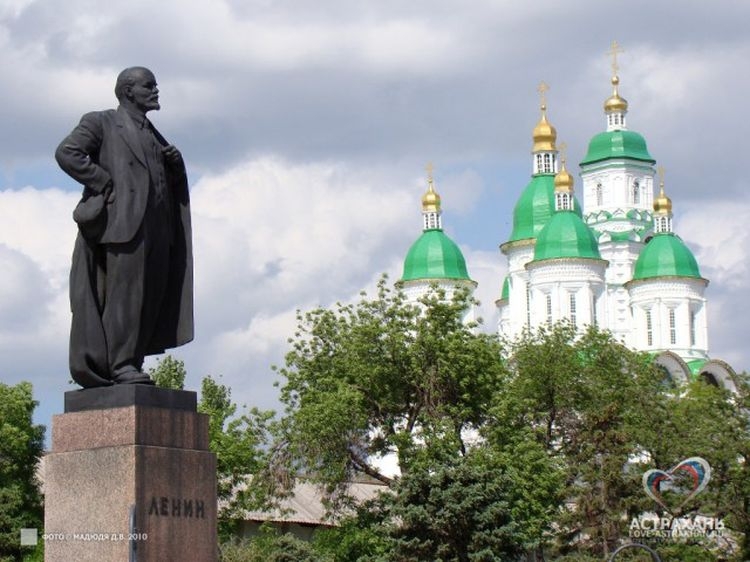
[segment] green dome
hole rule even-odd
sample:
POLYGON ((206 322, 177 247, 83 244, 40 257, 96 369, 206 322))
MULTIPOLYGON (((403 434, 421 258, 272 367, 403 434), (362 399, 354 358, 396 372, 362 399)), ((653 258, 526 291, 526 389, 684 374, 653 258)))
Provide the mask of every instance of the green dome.
POLYGON ((672 233, 661 233, 654 236, 646 245, 641 252, 636 262, 633 279, 636 280, 668 276, 701 278, 700 272, 696 259, 681 239, 672 233))
POLYGON ((598 243, 591 230, 578 215, 570 211, 558 211, 553 216, 537 237, 534 254, 534 261, 558 258, 586 258, 601 259, 598 247, 598 243))
POLYGON ((617 130, 599 133, 592 138, 589 144, 587 153, 580 165, 588 164, 611 158, 626 158, 643 161, 651 163, 656 163, 648 151, 645 139, 638 133, 626 130, 617 130))
MULTIPOLYGON (((554 174, 540 174, 533 177, 522 193, 514 209, 513 218, 513 228, 509 242, 537 237, 542 229, 552 216, 555 208, 554 197, 554 174)), ((577 215, 581 216, 581 208, 576 200, 574 206, 577 215)))
POLYGON ((438 228, 424 231, 411 247, 404 262, 403 275, 401 281, 407 281, 425 279, 453 279, 470 280, 464 258, 458 246, 438 228))

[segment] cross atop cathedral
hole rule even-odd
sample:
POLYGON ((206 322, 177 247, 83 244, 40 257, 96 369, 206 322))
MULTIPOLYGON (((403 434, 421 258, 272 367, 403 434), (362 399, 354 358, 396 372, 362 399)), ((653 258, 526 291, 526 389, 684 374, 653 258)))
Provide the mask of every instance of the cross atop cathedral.
POLYGON ((434 167, 432 162, 428 162, 425 167, 425 171, 426 169, 428 183, 431 185, 433 182, 433 175, 434 167))
POLYGON ((567 156, 567 143, 563 142, 562 142, 558 144, 558 148, 560 155, 560 159, 563 166, 564 167, 566 162, 567 156))
POLYGON ((614 41, 613 39, 610 50, 606 54, 610 55, 612 59, 611 66, 613 73, 613 75, 617 75, 619 68, 617 60, 617 55, 625 52, 615 39, 614 41))
POLYGON ((659 178, 660 185, 663 187, 664 183, 665 169, 663 166, 658 166, 657 171, 659 178))
POLYGON ((539 85, 537 89, 540 95, 540 100, 542 109, 546 109, 546 92, 550 89, 549 85, 542 81, 539 85))

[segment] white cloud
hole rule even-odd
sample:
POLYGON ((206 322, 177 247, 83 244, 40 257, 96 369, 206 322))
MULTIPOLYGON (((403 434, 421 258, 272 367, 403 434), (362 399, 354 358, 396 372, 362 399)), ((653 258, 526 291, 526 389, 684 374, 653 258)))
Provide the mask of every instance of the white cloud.
POLYGON ((17 190, 0 190, 0 242, 21 253, 36 264, 46 274, 50 276, 49 280, 52 285, 58 287, 68 281, 60 276, 66 276, 76 232, 75 224, 72 219, 72 212, 80 195, 58 189, 39 189, 31 187, 25 187, 17 190))
POLYGON ((750 370, 750 357, 747 353, 747 338, 750 331, 750 302, 747 297, 747 281, 750 276, 750 266, 746 258, 750 252, 750 232, 747 227, 750 222, 750 203, 737 201, 731 202, 720 200, 701 205, 693 204, 684 206, 675 218, 675 231, 694 253, 699 264, 702 276, 709 279, 710 283, 706 292, 708 303, 710 352, 712 356, 728 361, 737 371, 750 370))
POLYGON ((389 174, 373 169, 353 169, 341 163, 327 162, 295 164, 277 158, 265 157, 251 160, 217 175, 206 175, 197 182, 191 192, 196 284, 196 340, 182 352, 190 369, 202 374, 221 373, 247 402, 254 396, 266 404, 271 403, 270 365, 280 363, 295 326, 295 311, 328 305, 356 293, 382 271, 390 271, 403 257, 409 244, 420 234, 420 224, 413 211, 419 204, 419 195, 404 187, 406 182, 393 180, 389 174))
POLYGON ((3 273, 0 279, 0 375, 10 380, 59 371, 61 387, 67 378, 67 363, 64 358, 70 318, 68 299, 68 271, 75 233, 71 213, 78 196, 55 188, 46 190, 27 187, 21 190, 0 190, 0 269, 3 273))
POLYGON ((750 222, 750 202, 733 202, 720 200, 699 205, 695 204, 684 205, 684 209, 675 209, 675 232, 684 239, 695 255, 704 276, 711 279, 712 284, 719 286, 723 290, 734 290, 746 286, 749 270, 747 258, 750 245, 750 232, 747 227, 750 222))

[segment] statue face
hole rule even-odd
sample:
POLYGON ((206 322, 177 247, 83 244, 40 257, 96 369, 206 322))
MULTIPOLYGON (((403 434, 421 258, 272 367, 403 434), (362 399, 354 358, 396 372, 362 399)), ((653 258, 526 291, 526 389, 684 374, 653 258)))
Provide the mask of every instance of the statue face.
POLYGON ((126 90, 126 94, 136 108, 145 113, 151 110, 160 110, 157 84, 154 75, 149 71, 145 69, 134 74, 134 84, 126 90))

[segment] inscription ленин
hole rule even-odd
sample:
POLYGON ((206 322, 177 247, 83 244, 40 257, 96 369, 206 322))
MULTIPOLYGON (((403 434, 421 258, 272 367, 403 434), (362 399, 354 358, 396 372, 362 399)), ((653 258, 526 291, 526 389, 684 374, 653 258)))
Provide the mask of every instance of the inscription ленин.
POLYGON ((195 499, 160 497, 152 496, 148 513, 149 516, 173 517, 192 518, 205 519, 205 503, 203 500, 195 499))

